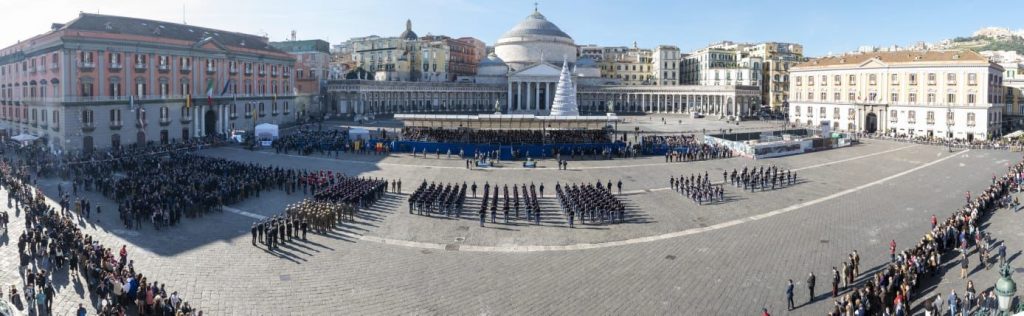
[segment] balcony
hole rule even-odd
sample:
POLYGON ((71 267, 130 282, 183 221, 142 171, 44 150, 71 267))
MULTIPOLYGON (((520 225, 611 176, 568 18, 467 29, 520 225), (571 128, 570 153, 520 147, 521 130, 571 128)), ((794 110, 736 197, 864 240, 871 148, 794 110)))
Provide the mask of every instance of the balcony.
POLYGON ((290 77, 290 72, 288 71, 282 71, 282 77, 286 78, 290 77))
POLYGON ((123 126, 123 122, 121 121, 112 121, 110 124, 110 129, 113 130, 120 130, 123 126))
POLYGON ((246 69, 244 73, 246 75, 251 75, 253 74, 253 70, 251 69, 246 69))
POLYGON ((192 119, 191 115, 185 115, 180 118, 181 123, 189 123, 193 120, 192 119))
POLYGON ((81 69, 86 70, 90 70, 95 68, 95 63, 91 61, 81 61, 79 62, 78 63, 78 67, 81 69))
POLYGON ((271 72, 271 76, 273 77, 277 77, 278 76, 278 72, 276 70, 272 70, 271 72))
POLYGON ((209 67, 206 67, 206 73, 208 74, 212 74, 216 72, 216 68, 211 66, 207 66, 209 67))
POLYGON ((180 71, 182 73, 190 73, 192 70, 192 66, 187 64, 181 66, 180 71))
POLYGON ((95 126, 94 123, 90 122, 83 122, 81 127, 83 132, 91 132, 95 130, 95 126))
POLYGON ((264 76, 266 75, 266 71, 264 70, 259 70, 258 73, 259 76, 264 76))
POLYGON ((35 66, 29 66, 27 70, 27 72, 31 74, 36 73, 37 70, 35 66))
POLYGON ((142 71, 146 70, 147 66, 146 63, 136 63, 135 66, 135 70, 138 71, 142 71))
POLYGON ((57 71, 59 69, 59 65, 56 63, 54 63, 50 65, 50 70, 55 71, 57 71))
POLYGON ((230 67, 229 69, 229 73, 232 74, 237 74, 237 68, 233 67, 230 67))
POLYGON ((171 124, 172 120, 168 117, 162 117, 159 121, 159 125, 162 126, 167 126, 171 124))
POLYGON ((119 70, 123 68, 121 64, 119 63, 110 63, 109 68, 113 70, 119 70))
POLYGON ((162 64, 158 65, 158 70, 161 72, 165 72, 169 71, 169 65, 167 64, 162 64))

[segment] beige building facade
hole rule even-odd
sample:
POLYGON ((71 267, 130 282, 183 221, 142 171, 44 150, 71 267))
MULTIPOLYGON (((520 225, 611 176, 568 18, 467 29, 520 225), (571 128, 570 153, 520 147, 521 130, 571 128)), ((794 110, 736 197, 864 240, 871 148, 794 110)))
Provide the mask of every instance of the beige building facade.
POLYGON ((791 68, 789 121, 810 126, 828 125, 834 130, 883 134, 892 136, 948 138, 968 140, 989 139, 1000 135, 1006 100, 1003 83, 1003 68, 977 53, 969 51, 906 51, 902 52, 874 52, 822 58, 802 63, 791 68))

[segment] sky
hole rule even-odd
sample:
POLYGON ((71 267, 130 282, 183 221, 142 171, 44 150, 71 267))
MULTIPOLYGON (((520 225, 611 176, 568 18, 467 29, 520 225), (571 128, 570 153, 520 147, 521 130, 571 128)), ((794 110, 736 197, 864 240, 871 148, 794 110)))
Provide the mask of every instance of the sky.
POLYGON ((803 44, 806 56, 813 57, 856 50, 861 45, 888 46, 894 44, 904 46, 919 41, 933 42, 958 36, 968 36, 979 28, 990 26, 1006 27, 1015 30, 1023 27, 1017 14, 1020 1, 1000 0, 975 1, 933 0, 713 0, 694 1, 684 0, 545 0, 233 0, 0 0, 0 11, 5 13, 0 23, 0 48, 48 31, 51 23, 66 23, 83 12, 136 17, 174 22, 252 34, 266 34, 273 41, 286 40, 294 29, 299 39, 322 39, 336 44, 350 38, 369 35, 396 36, 404 30, 406 19, 411 19, 414 31, 421 36, 429 34, 456 37, 475 37, 491 45, 506 31, 529 15, 537 1, 540 12, 572 37, 578 45, 631 46, 634 41, 641 47, 651 48, 663 44, 676 45, 685 53, 718 41, 755 42, 774 41, 803 44))

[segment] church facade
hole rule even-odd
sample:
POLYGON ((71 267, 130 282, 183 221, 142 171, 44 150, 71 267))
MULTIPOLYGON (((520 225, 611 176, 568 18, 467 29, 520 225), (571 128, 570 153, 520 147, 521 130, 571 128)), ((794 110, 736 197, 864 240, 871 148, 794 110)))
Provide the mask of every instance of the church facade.
POLYGON ((623 85, 620 80, 602 77, 596 62, 588 57, 578 57, 575 41, 539 12, 536 11, 501 36, 494 45, 494 52, 481 61, 474 76, 461 77, 455 82, 377 81, 370 78, 335 80, 328 83, 328 110, 337 114, 358 116, 403 113, 431 113, 444 114, 467 113, 492 113, 550 115, 563 61, 571 70, 572 80, 575 85, 580 115, 602 115, 606 113, 696 113, 712 116, 735 118, 753 115, 761 103, 759 89, 754 86, 685 86, 623 85))

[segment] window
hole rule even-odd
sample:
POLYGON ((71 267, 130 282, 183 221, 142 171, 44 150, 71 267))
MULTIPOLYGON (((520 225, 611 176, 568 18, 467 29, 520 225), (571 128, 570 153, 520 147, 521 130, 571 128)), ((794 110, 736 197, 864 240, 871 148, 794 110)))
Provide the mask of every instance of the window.
POLYGON ((814 98, 813 92, 808 92, 808 100, 813 100, 814 98))
POLYGON ((908 123, 913 124, 917 123, 916 122, 916 111, 912 110, 908 111, 908 123))
POLYGON ((118 97, 122 95, 121 92, 121 86, 119 80, 116 79, 118 78, 112 78, 110 83, 109 86, 109 90, 108 92, 110 96, 114 97, 118 97))
POLYGON ((146 96, 146 85, 144 80, 140 78, 140 79, 137 80, 136 84, 135 95, 139 97, 143 97, 146 96))
POLYGON ((968 85, 975 86, 973 85, 977 85, 977 75, 973 73, 969 73, 968 76, 968 85))
POLYGON ((801 115, 801 110, 800 106, 795 106, 794 116, 796 117, 800 117, 801 115))
POLYGON ((947 124, 951 125, 955 125, 954 114, 952 111, 947 111, 947 115, 946 118, 947 124))
POLYGON ((835 107, 833 113, 833 119, 838 120, 840 119, 840 109, 837 107, 835 107))
POLYGON ((92 110, 83 110, 81 114, 81 119, 84 126, 92 126, 94 121, 93 112, 92 110))
POLYGON ((814 77, 812 76, 807 76, 808 86, 814 86, 814 77))
POLYGON ((956 85, 956 74, 952 73, 947 73, 947 85, 956 85))
POLYGON ((936 84, 936 74, 934 73, 928 73, 927 75, 928 85, 933 86, 936 84))
POLYGON ((826 111, 827 111, 825 107, 820 107, 819 112, 819 117, 823 119, 826 118, 826 111))
POLYGON ((927 96, 927 103, 930 104, 935 103, 936 101, 936 97, 934 93, 929 93, 927 96))
POLYGON ((837 86, 841 85, 841 76, 839 75, 834 75, 834 85, 837 86))
POLYGON ((160 113, 159 114, 161 123, 162 122, 167 122, 170 120, 169 115, 169 108, 166 106, 162 106, 160 109, 160 113))
POLYGON ((952 104, 956 102, 956 95, 951 93, 949 94, 947 94, 947 103, 948 103, 952 104))
POLYGON ((968 104, 975 104, 976 100, 976 95, 972 93, 970 94, 968 94, 968 104))
POLYGON ((801 78, 803 77, 798 76, 794 79, 796 79, 795 84, 797 86, 801 86, 802 84, 802 80, 801 78))
POLYGON ((60 120, 59 119, 59 113, 61 113, 57 110, 53 110, 52 119, 52 121, 55 126, 59 125, 60 120))
POLYGON ((108 112, 110 113, 109 119, 111 127, 117 127, 122 126, 121 114, 121 110, 119 109, 112 109, 108 112))
POLYGON ((853 120, 856 115, 855 113, 856 113, 854 109, 850 108, 852 109, 848 109, 848 115, 847 119, 849 120, 853 120))
POLYGON ((890 122, 895 123, 899 122, 898 121, 898 112, 895 110, 891 110, 890 113, 890 122))
POLYGON ((928 111, 926 115, 927 124, 931 125, 935 123, 934 111, 928 111))
POLYGON ((908 80, 910 85, 917 85, 917 74, 913 74, 913 73, 908 75, 908 80))
POLYGON ((821 85, 823 86, 827 85, 827 76, 825 75, 821 75, 821 85))
POLYGON ((870 74, 869 77, 869 85, 873 86, 877 84, 877 75, 875 74, 870 74))
POLYGON ((972 127, 975 126, 976 121, 975 120, 975 113, 967 113, 967 125, 972 127))
POLYGON ((809 106, 807 108, 807 116, 808 118, 812 118, 813 116, 813 107, 809 106))
POLYGON ((834 101, 841 101, 841 93, 837 92, 835 92, 834 95, 834 101))
POLYGON ((898 74, 891 74, 891 84, 896 85, 900 84, 899 83, 899 78, 898 74))
POLYGON ((854 92, 850 92, 849 94, 848 92, 848 101, 850 102, 854 102, 856 100, 856 96, 854 92))
POLYGON ((820 95, 822 101, 827 101, 827 93, 825 92, 821 92, 820 95))
POLYGON ((851 86, 855 86, 856 84, 856 75, 852 75, 852 74, 848 76, 849 85, 851 86))
POLYGON ((891 96, 891 102, 896 103, 899 101, 898 94, 899 93, 892 93, 891 96))
POLYGON ((916 97, 916 93, 909 93, 908 96, 908 102, 911 103, 915 103, 917 102, 916 97))

